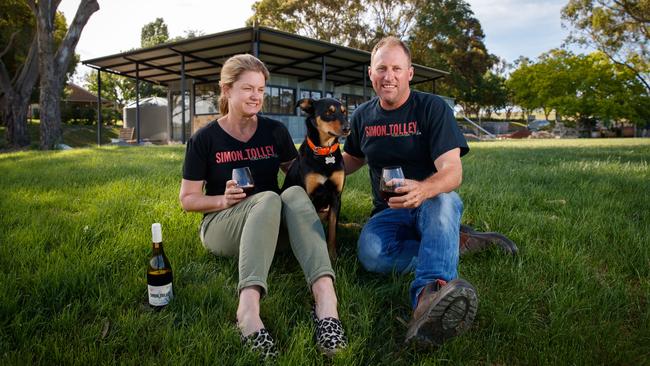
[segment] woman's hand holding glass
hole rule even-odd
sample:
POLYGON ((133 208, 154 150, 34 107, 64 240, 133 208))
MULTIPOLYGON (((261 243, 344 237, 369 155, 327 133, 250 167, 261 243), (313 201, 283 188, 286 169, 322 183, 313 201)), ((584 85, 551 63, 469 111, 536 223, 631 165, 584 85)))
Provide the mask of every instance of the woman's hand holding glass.
POLYGON ((255 185, 252 173, 249 167, 239 167, 241 168, 236 168, 232 170, 232 179, 237 183, 238 187, 242 188, 244 193, 248 196, 253 194, 255 189, 255 185))
POLYGON ((232 174, 232 179, 227 181, 224 196, 226 207, 230 207, 240 202, 248 196, 253 194, 255 186, 251 171, 248 167, 234 168, 232 174))
POLYGON ((238 203, 246 198, 246 194, 241 187, 240 188, 235 180, 229 180, 226 182, 226 186, 223 197, 224 197, 226 208, 228 208, 238 203))

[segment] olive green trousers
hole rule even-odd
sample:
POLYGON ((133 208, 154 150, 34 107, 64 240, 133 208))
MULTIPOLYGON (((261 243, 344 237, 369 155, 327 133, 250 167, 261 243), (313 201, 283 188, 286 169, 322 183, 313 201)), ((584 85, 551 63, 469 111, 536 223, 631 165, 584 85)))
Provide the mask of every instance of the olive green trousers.
POLYGON ((286 190, 280 195, 271 191, 260 192, 249 197, 227 209, 205 215, 201 224, 200 235, 204 247, 217 256, 237 257, 239 262, 239 272, 238 291, 249 286, 259 286, 263 289, 262 294, 266 294, 268 290, 267 278, 272 261, 277 248, 287 247, 285 237, 288 236, 289 245, 300 265, 310 287, 319 278, 325 275, 335 277, 327 251, 323 227, 311 202, 303 188, 295 186, 286 190))

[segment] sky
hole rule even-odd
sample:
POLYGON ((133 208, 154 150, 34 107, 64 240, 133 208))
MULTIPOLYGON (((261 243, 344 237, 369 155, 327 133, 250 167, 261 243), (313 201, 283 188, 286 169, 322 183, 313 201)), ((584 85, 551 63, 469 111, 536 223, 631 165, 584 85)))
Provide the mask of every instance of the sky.
MULTIPOLYGON (((182 36, 186 30, 199 30, 206 34, 216 33, 245 26, 245 22, 252 14, 251 6, 255 0, 98 0, 101 9, 93 14, 84 28, 76 50, 83 60, 109 55, 140 47, 140 34, 142 26, 160 17, 164 19, 171 37, 182 36)), ((489 52, 511 62, 522 55, 533 59, 550 49, 560 47, 569 32, 561 26, 560 12, 568 0, 466 0, 481 23, 485 36, 485 43, 489 52)), ((58 9, 64 13, 69 24, 73 19, 80 0, 62 0, 58 9)), ((88 67, 79 66, 77 71, 81 74, 88 72, 88 67)))

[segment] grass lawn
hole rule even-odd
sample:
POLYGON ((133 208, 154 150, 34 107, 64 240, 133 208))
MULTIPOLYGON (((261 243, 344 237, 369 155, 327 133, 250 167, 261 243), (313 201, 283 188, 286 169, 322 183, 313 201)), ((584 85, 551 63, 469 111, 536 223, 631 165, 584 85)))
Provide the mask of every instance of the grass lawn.
MULTIPOLYGON (((344 197, 339 243, 343 251, 336 265, 340 312, 352 345, 331 362, 338 365, 526 364, 648 364, 650 357, 650 214, 650 139, 510 141, 474 143, 464 161, 464 184, 459 191, 465 202, 464 222, 485 230, 504 232, 518 243, 521 255, 511 259, 494 250, 464 257, 460 261, 460 275, 476 286, 480 300, 477 318, 470 332, 429 353, 405 348, 402 342, 410 312, 407 294, 411 276, 381 276, 364 272, 355 256, 356 238, 371 209, 367 169, 349 177, 344 197)), ((0 365, 38 364, 251 364, 255 357, 241 348, 235 326, 237 261, 213 257, 202 248, 196 231, 202 215, 183 213, 177 200, 184 150, 182 146, 88 148, 54 152, 24 151, 0 155, 0 365), (174 301, 158 313, 146 307, 145 265, 150 251, 150 224, 162 222, 165 249, 174 269, 174 301)), ((262 318, 279 343, 281 365, 329 364, 315 349, 309 314, 312 301, 296 260, 285 254, 275 258, 269 281, 270 293, 262 302, 262 318)))

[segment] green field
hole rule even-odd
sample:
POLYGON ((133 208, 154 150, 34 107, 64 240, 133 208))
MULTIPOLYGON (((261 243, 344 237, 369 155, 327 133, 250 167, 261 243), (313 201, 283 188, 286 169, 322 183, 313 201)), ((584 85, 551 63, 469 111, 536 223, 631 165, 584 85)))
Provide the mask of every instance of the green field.
MULTIPOLYGON (((411 312, 407 294, 411 276, 382 276, 364 272, 355 256, 356 238, 371 209, 367 169, 349 177, 343 199, 339 245, 342 252, 336 266, 341 317, 352 344, 330 363, 338 365, 520 364, 535 365, 649 364, 650 354, 650 165, 650 139, 486 141, 471 144, 472 152, 464 158, 464 183, 459 191, 465 202, 464 222, 482 229, 502 231, 518 243, 521 255, 511 259, 494 250, 464 257, 460 261, 460 275, 476 286, 480 300, 477 318, 470 332, 435 351, 424 352, 404 347, 403 338, 411 312)), ((237 260, 213 257, 204 250, 197 235, 200 214, 183 213, 177 200, 184 150, 182 146, 88 148, 54 152, 26 151, 0 154, 0 365, 116 364, 252 364, 256 358, 241 347, 235 325, 237 260), (161 221, 166 252, 174 268, 176 297, 168 307, 158 313, 147 308, 145 269, 150 249, 150 224, 161 221)), ((262 301, 262 319, 280 344, 279 364, 294 365, 330 364, 315 349, 309 313, 312 301, 298 265, 289 253, 275 258, 269 281, 269 296, 262 301)))

